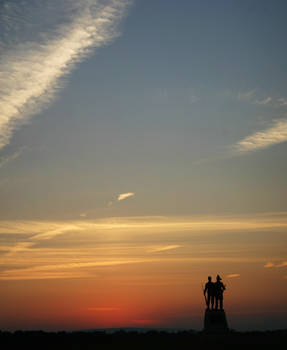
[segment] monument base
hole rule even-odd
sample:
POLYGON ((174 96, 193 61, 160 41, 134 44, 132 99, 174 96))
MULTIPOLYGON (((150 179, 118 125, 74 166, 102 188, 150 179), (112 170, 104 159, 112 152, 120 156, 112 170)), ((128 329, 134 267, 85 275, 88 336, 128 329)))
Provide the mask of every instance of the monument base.
POLYGON ((205 313, 204 322, 204 332, 211 333, 221 333, 228 332, 228 326, 225 313, 224 310, 212 310, 206 309, 205 313))

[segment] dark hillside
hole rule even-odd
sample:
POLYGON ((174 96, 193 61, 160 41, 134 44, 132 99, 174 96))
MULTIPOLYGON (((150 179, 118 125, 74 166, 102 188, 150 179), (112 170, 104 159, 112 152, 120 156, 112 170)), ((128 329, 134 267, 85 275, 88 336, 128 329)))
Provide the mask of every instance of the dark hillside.
POLYGON ((29 349, 49 349, 53 350, 60 349, 81 349, 85 350, 92 349, 147 349, 154 347, 161 349, 190 349, 209 348, 213 349, 234 348, 241 348, 247 345, 269 345, 283 348, 287 343, 287 330, 279 330, 277 331, 255 332, 232 332, 222 335, 208 335, 200 332, 184 331, 173 333, 150 331, 146 333, 119 331, 112 334, 104 332, 57 332, 28 331, 4 332, 0 332, 0 344, 3 349, 22 349, 27 347, 29 349))

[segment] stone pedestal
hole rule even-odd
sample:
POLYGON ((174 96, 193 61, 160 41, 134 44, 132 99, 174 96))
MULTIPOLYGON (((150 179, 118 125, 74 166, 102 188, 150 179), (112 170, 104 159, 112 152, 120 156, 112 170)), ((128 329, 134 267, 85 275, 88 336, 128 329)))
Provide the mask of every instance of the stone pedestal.
POLYGON ((204 332, 211 333, 221 333, 228 332, 228 326, 225 313, 224 310, 212 310, 206 309, 205 313, 204 322, 204 332))

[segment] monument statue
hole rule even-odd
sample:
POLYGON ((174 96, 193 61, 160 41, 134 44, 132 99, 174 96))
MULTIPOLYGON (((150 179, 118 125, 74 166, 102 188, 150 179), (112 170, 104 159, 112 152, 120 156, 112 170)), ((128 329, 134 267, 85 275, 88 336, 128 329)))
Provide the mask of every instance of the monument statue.
POLYGON ((210 276, 208 277, 208 281, 205 285, 203 292, 205 301, 207 307, 205 311, 204 324, 204 331, 210 333, 220 333, 228 331, 228 326, 224 309, 223 308, 223 294, 226 289, 225 285, 221 281, 221 277, 217 274, 216 282, 212 282, 212 277, 210 276))
POLYGON ((216 302, 216 309, 217 311, 219 305, 221 311, 222 309, 223 311, 223 292, 224 292, 226 288, 224 284, 221 281, 221 279, 219 275, 217 275, 216 280, 216 281, 214 284, 214 290, 216 302))
POLYGON ((212 310, 214 307, 214 297, 215 293, 214 288, 214 284, 212 281, 212 277, 210 276, 208 277, 208 281, 205 285, 204 291, 204 295, 206 303, 208 309, 210 309, 210 305, 212 310))

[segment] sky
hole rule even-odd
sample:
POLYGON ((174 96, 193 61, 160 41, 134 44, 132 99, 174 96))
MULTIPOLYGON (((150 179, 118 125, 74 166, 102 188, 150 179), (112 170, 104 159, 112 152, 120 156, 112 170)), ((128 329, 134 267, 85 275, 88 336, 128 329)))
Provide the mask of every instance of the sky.
POLYGON ((136 327, 202 329, 205 305, 201 289, 208 277, 220 274, 226 286, 224 304, 230 328, 239 330, 286 329, 287 303, 287 97, 286 1, 237 0, 0 0, 0 303, 0 329, 29 329, 62 330, 125 327, 136 327))

